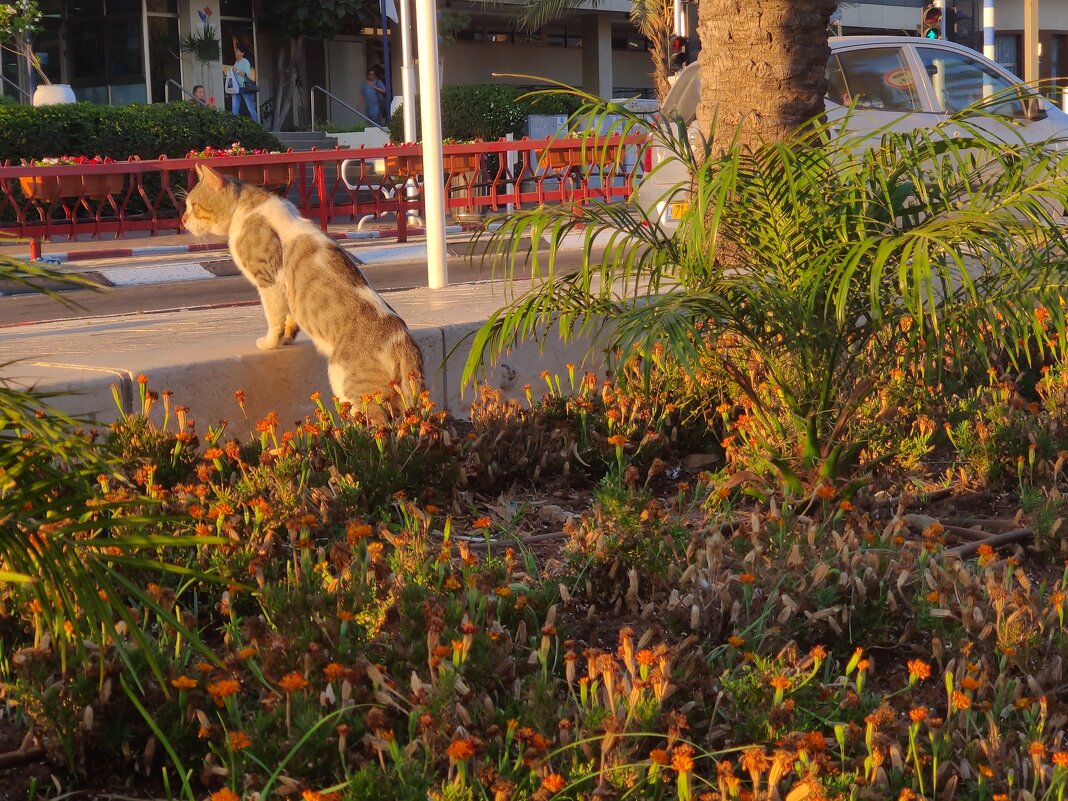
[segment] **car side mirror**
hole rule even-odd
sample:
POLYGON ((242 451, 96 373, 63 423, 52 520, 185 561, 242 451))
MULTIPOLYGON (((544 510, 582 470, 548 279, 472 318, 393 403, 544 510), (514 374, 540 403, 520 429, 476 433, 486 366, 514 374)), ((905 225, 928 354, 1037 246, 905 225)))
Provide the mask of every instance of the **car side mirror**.
POLYGON ((1035 95, 1027 95, 1021 99, 1023 114, 1023 118, 1029 121, 1039 121, 1047 118, 1047 113, 1042 106, 1040 98, 1035 95))

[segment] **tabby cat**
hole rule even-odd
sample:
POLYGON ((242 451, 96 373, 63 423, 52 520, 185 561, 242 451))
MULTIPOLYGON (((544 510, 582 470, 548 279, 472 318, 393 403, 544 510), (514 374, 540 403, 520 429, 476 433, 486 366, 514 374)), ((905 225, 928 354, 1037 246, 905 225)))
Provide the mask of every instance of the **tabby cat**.
POLYGON ((329 381, 334 394, 378 423, 385 419, 384 409, 396 413, 413 401, 422 387, 422 355, 403 320, 377 294, 345 250, 298 213, 290 202, 262 189, 221 175, 209 166, 196 165, 198 180, 187 196, 182 224, 192 235, 227 235, 230 252, 239 269, 258 289, 267 322, 267 334, 256 341, 260 349, 272 349, 291 343, 301 328, 327 358, 329 381))

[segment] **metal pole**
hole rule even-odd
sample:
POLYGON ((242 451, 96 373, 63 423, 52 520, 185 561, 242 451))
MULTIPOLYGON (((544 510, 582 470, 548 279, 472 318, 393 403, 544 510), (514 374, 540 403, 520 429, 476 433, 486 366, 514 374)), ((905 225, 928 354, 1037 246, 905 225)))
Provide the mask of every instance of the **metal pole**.
POLYGON ((1024 0, 1023 70, 1023 77, 1025 82, 1032 83, 1037 82, 1039 78, 1039 18, 1038 0, 1024 0))
POLYGON ((677 36, 687 36, 685 0, 673 0, 673 34, 677 36))
POLYGON ((411 36, 411 22, 409 4, 410 0, 396 0, 399 17, 398 23, 401 51, 402 111, 404 141, 413 142, 417 140, 416 126, 415 85, 414 65, 412 57, 411 36))
POLYGON ((984 0, 983 5, 983 55, 992 61, 996 59, 995 34, 995 0, 984 0))
POLYGON ((437 289, 447 286, 447 255, 445 237, 445 200, 439 80, 438 71, 438 46, 437 13, 435 0, 415 0, 415 9, 419 58, 420 103, 422 127, 425 208, 428 267, 428 287, 437 289))
POLYGON ((386 15, 384 0, 380 0, 381 23, 382 29, 383 63, 384 81, 386 89, 386 100, 385 102, 387 123, 389 116, 389 106, 392 96, 391 69, 388 34, 388 19, 386 15))

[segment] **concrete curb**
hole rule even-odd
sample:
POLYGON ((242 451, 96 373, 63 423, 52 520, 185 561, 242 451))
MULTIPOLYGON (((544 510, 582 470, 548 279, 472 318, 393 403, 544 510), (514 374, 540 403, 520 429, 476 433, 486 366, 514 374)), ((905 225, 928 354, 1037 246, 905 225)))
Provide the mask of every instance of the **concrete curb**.
MULTIPOLYGON (((137 410, 136 376, 146 374, 154 391, 172 390, 175 403, 190 406, 200 432, 224 419, 234 424, 231 429, 238 437, 245 437, 245 413, 252 424, 274 410, 286 426, 316 411, 310 396, 316 390, 329 397, 326 361, 303 335, 292 345, 268 351, 256 350, 255 341, 264 324, 258 305, 189 311, 180 310, 30 325, 0 331, 0 376, 11 385, 64 394, 54 399, 54 405, 70 415, 87 416, 103 424, 137 410), (244 412, 238 407, 233 392, 240 387, 247 395, 244 412), (120 410, 111 387, 117 387, 120 410)), ((389 302, 407 320, 424 357, 426 385, 438 407, 465 418, 474 395, 470 389, 462 391, 460 379, 473 334, 504 300, 503 288, 490 284, 452 286, 443 290, 413 289, 390 293, 389 302)), ((507 354, 483 378, 507 397, 523 400, 525 384, 539 385, 542 370, 565 376, 568 362, 581 364, 590 342, 573 342, 566 346, 552 336, 542 348, 527 342, 507 354)), ((600 363, 587 362, 582 369, 602 372, 600 363)))
MULTIPOLYGON (((227 249, 227 242, 199 242, 173 245, 153 245, 140 247, 103 249, 59 252, 44 254, 38 261, 54 264, 61 264, 76 261, 117 258, 137 258, 200 252, 227 249)), ((394 228, 363 231, 332 232, 328 235, 337 240, 365 240, 397 238, 398 230, 394 228)), ((446 234, 462 233, 466 228, 461 225, 448 225, 445 230, 446 234)), ((410 236, 425 236, 425 228, 407 228, 406 233, 410 236)), ((29 258, 28 252, 23 258, 29 258)))

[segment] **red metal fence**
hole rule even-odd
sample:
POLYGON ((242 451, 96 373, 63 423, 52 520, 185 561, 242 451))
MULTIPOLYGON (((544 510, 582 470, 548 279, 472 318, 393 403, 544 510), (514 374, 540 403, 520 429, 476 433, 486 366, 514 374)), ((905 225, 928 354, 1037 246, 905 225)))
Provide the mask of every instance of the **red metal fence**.
MULTIPOLYGON (((196 181, 194 169, 198 162, 286 195, 303 216, 317 221, 324 231, 333 225, 396 213, 399 239, 404 240, 407 214, 422 212, 424 175, 421 147, 414 145, 302 152, 227 158, 136 160, 95 165, 0 167, 0 234, 33 239, 122 237, 134 232, 173 233, 180 231, 184 192, 196 181)), ((624 198, 631 193, 639 167, 637 153, 643 137, 595 139, 522 140, 450 145, 443 147, 448 210, 489 213, 538 204, 586 202, 589 198, 624 198)))

